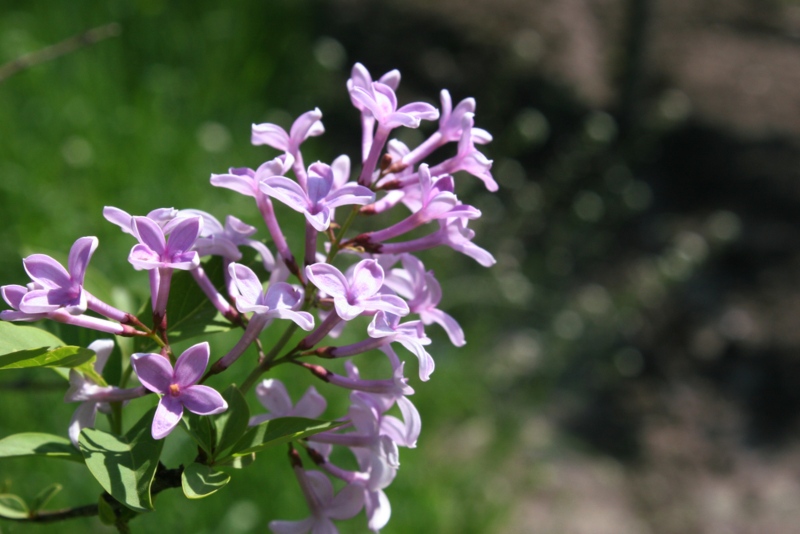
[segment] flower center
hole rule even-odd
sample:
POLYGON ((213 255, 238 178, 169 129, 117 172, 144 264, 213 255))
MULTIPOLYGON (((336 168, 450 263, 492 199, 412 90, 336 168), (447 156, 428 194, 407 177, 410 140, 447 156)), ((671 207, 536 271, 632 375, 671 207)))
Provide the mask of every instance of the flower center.
POLYGON ((169 387, 169 392, 170 396, 175 397, 179 396, 180 394, 180 386, 177 384, 171 384, 169 387))

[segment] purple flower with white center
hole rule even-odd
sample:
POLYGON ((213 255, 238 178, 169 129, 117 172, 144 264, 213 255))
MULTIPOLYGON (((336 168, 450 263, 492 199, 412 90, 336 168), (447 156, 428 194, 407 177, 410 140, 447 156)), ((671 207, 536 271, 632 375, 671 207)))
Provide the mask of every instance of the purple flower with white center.
POLYGON ((260 190, 259 184, 262 179, 274 176, 282 176, 291 168, 295 158, 289 154, 285 154, 264 163, 255 170, 247 168, 231 168, 229 174, 212 174, 210 180, 212 185, 230 189, 246 196, 254 197, 259 210, 275 245, 284 262, 291 272, 299 272, 294 257, 282 232, 269 197, 260 190))
POLYGON ((297 161, 299 157, 299 147, 308 137, 318 136, 324 133, 324 127, 321 121, 322 114, 318 107, 299 116, 294 122, 288 134, 281 126, 271 123, 253 124, 251 141, 253 145, 267 145, 290 154, 297 161))
POLYGON ((332 209, 344 205, 364 205, 373 202, 375 198, 375 194, 367 188, 353 183, 344 184, 334 189, 334 174, 331 166, 318 162, 311 165, 308 170, 307 190, 302 189, 296 182, 285 177, 277 176, 265 179, 259 184, 262 192, 279 200, 294 210, 304 214, 307 221, 314 229, 320 232, 327 230, 330 224, 332 209))
POLYGON ((306 267, 306 275, 315 286, 328 295, 333 298, 336 311, 339 317, 345 321, 349 321, 365 312, 383 310, 400 315, 408 314, 408 305, 400 297, 380 293, 384 278, 384 272, 376 260, 363 260, 355 265, 351 276, 349 280, 334 266, 324 263, 319 263, 306 267))
POLYGON ((134 217, 132 227, 140 243, 133 247, 128 258, 130 263, 138 270, 169 269, 190 270, 199 266, 199 254, 192 249, 202 229, 202 219, 198 217, 181 218, 172 228, 168 239, 163 228, 148 217, 134 217))
POLYGON ((293 169, 301 186, 305 189, 307 179, 303 159, 300 150, 300 146, 308 137, 318 136, 325 132, 321 120, 322 112, 316 107, 314 110, 304 113, 294 121, 289 134, 282 128, 274 124, 266 123, 252 126, 252 144, 257 145, 265 144, 282 151, 294 159, 293 169))
POLYGON ((430 354, 424 349, 424 345, 430 344, 431 340, 425 336, 423 325, 421 321, 411 321, 400 324, 398 315, 378 311, 368 327, 369 336, 376 339, 384 339, 390 342, 398 342, 418 357, 419 361, 419 374, 421 380, 427 381, 434 370, 434 361, 430 354))
POLYGON ((34 283, 36 287, 24 295, 19 304, 20 311, 27 313, 46 313, 62 308, 67 312, 73 315, 82 314, 87 308, 87 293, 83 288, 84 279, 89 261, 98 245, 97 237, 81 237, 71 247, 68 260, 68 270, 53 258, 43 254, 34 254, 27 257, 23 260, 24 268, 34 283))
POLYGON ((233 262, 228 269, 233 281, 234 287, 238 293, 235 297, 237 309, 243 313, 253 312, 255 316, 270 319, 278 318, 291 320, 306 331, 313 329, 314 319, 310 313, 302 311, 294 311, 302 304, 303 294, 301 290, 285 282, 272 283, 265 292, 259 279, 249 267, 233 262))
POLYGON ((425 325, 436 323, 443 327, 454 346, 462 346, 466 343, 463 330, 453 317, 437 308, 442 296, 441 286, 434 276, 432 271, 426 271, 422 261, 408 253, 402 256, 403 269, 393 269, 385 280, 385 285, 407 300, 411 314, 418 314, 425 325))
MULTIPOLYGON (((106 206, 103 210, 103 215, 106 220, 120 227, 123 232, 132 235, 138 239, 133 226, 133 216, 118 208, 110 206, 106 206)), ((146 217, 154 222, 163 229, 165 235, 169 235, 171 228, 171 224, 178 215, 179 211, 173 208, 159 208, 149 212, 146 217)))
POLYGON ((233 348, 212 366, 212 372, 218 373, 232 365, 257 338, 263 330, 276 318, 291 320, 307 332, 314 327, 313 315, 304 311, 295 311, 302 305, 303 295, 301 290, 285 282, 271 283, 266 291, 255 273, 249 268, 241 264, 231 263, 228 268, 232 283, 232 293, 237 309, 242 313, 254 312, 243 335, 233 348))
POLYGON ((137 330, 130 325, 117 323, 103 319, 83 314, 73 315, 60 308, 50 312, 42 313, 28 313, 20 311, 19 307, 24 296, 30 291, 38 288, 37 283, 32 283, 33 289, 18 285, 7 285, 0 287, 0 292, 3 298, 12 309, 0 311, 0 320, 18 322, 30 322, 45 319, 50 319, 58 322, 118 335, 125 336, 145 335, 145 333, 137 330))
MULTIPOLYGON (((69 374, 70 387, 65 395, 65 402, 81 402, 72 417, 68 429, 68 435, 73 444, 77 449, 80 432, 84 428, 93 428, 98 410, 108 413, 109 409, 108 402, 128 400, 146 395, 147 391, 143 386, 129 389, 122 389, 111 386, 100 386, 91 379, 72 369, 69 374)), ((112 339, 100 339, 89 344, 88 348, 96 353, 94 369, 100 375, 115 345, 112 339)))
POLYGON ((255 388, 255 393, 258 400, 270 413, 257 415, 250 418, 249 425, 253 426, 272 419, 282 417, 302 417, 314 419, 320 416, 325 410, 327 406, 325 398, 320 395, 314 387, 310 386, 298 402, 294 406, 283 383, 276 379, 265 379, 255 388))
POLYGON ((310 510, 312 516, 299 521, 270 521, 269 528, 276 534, 304 534, 310 532, 314 534, 337 534, 337 530, 331 519, 341 520, 352 518, 361 510, 364 504, 363 489, 357 484, 348 484, 335 496, 333 486, 328 477, 318 471, 306 471, 300 466, 295 465, 294 470, 297 478, 310 510))
MULTIPOLYGON (((362 160, 366 160, 370 151, 373 141, 373 136, 375 119, 371 112, 360 102, 353 97, 354 88, 359 87, 367 91, 372 86, 373 80, 367 69, 360 63, 356 63, 351 70, 351 77, 347 82, 347 88, 352 104, 361 112, 362 134, 362 160)), ((395 69, 384 74, 378 81, 396 91, 399 85, 401 76, 399 71, 395 69)))
POLYGON ((439 116, 438 110, 431 105, 423 102, 417 102, 405 105, 399 108, 394 90, 389 86, 379 82, 374 82, 369 86, 363 88, 355 85, 350 92, 351 97, 372 113, 380 127, 390 130, 402 126, 413 128, 417 128, 422 120, 436 120, 439 116))
POLYGON ((447 160, 436 166, 431 171, 436 174, 453 173, 460 171, 465 171, 480 179, 489 191, 494 192, 498 190, 498 186, 490 171, 493 162, 475 148, 474 144, 476 140, 472 133, 474 121, 472 113, 465 113, 462 120, 462 134, 458 143, 458 148, 456 156, 447 160))
POLYGON ((178 424, 182 416, 184 408, 199 415, 211 415, 224 412, 228 407, 227 403, 217 391, 208 386, 197 384, 207 366, 210 354, 208 342, 204 342, 192 346, 185 350, 177 360, 174 369, 167 358, 159 354, 149 353, 134 353, 131 358, 131 363, 142 385, 151 391, 162 395, 155 414, 151 429, 152 437, 158 440, 167 436, 178 424))
POLYGON ((223 226, 213 215, 200 210, 188 209, 179 211, 178 218, 200 216, 203 220, 202 229, 196 242, 194 248, 201 256, 216 255, 231 261, 239 261, 242 255, 238 247, 247 246, 253 249, 261 256, 263 265, 266 270, 271 271, 275 268, 275 257, 263 243, 250 237, 258 230, 234 216, 228 215, 223 226))

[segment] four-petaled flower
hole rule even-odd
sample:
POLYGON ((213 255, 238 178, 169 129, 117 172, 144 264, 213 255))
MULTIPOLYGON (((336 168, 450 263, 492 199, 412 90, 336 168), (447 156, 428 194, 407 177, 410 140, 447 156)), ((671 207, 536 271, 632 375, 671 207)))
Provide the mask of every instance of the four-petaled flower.
POLYGON ((380 293, 384 278, 384 272, 377 260, 363 260, 355 265, 349 281, 336 267, 325 263, 319 263, 311 265, 306 268, 306 275, 313 284, 333 299, 336 312, 343 320, 349 321, 366 311, 372 312, 382 310, 399 315, 407 315, 409 306, 402 299, 394 295, 380 293))
POLYGON ((202 228, 202 219, 198 217, 189 217, 180 219, 171 229, 168 241, 164 229, 148 217, 133 217, 132 229, 140 243, 133 247, 129 256, 129 260, 137 270, 149 270, 163 268, 190 270, 199 266, 199 255, 192 248, 199 235, 202 228))
POLYGON ((297 182, 282 176, 275 176, 264 179, 259 186, 262 192, 279 200, 294 210, 304 214, 307 220, 315 230, 321 232, 327 230, 330 225, 333 208, 344 205, 364 205, 373 202, 376 195, 366 187, 353 183, 346 183, 335 189, 335 176, 331 166, 318 162, 311 165, 308 170, 307 191, 302 188, 297 182))
POLYGON ((140 382, 148 389, 161 395, 151 428, 153 439, 161 439, 167 436, 178 424, 182 416, 184 407, 191 412, 201 415, 212 415, 227 411, 228 404, 217 391, 208 386, 197 384, 207 366, 210 354, 208 342, 204 342, 192 346, 185 350, 177 360, 174 369, 167 358, 159 354, 149 353, 137 353, 132 355, 131 362, 140 382))
POLYGON ((79 315, 87 310, 87 294, 83 287, 84 278, 89 261, 98 244, 97 237, 82 237, 75 242, 71 248, 68 260, 68 270, 50 256, 42 254, 34 254, 25 258, 23 264, 26 271, 31 278, 35 287, 24 295, 19 304, 19 310, 26 313, 46 313, 62 308, 70 314, 79 315))

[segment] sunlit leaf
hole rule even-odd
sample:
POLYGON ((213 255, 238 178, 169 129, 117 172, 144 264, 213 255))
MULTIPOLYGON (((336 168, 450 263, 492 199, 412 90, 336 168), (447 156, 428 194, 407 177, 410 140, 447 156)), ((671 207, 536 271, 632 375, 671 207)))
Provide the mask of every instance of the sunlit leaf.
POLYGON ((235 385, 231 385, 221 394, 228 404, 228 409, 214 419, 218 441, 214 453, 215 457, 220 455, 239 441, 248 429, 248 424, 250 416, 248 405, 241 392, 235 385))
POLYGON ((27 506, 21 498, 12 494, 0 494, 0 517, 10 519, 24 519, 29 517, 29 511, 27 506))
POLYGON ((223 487, 229 482, 231 478, 229 474, 217 471, 208 466, 197 463, 193 463, 186 467, 182 475, 182 488, 186 497, 190 499, 198 499, 206 497, 214 493, 223 487))
POLYGON ((295 417, 287 417, 269 420, 251 428, 234 446, 232 450, 232 456, 240 456, 261 451, 269 447, 301 439, 325 431, 331 430, 342 425, 342 422, 331 422, 295 417))
POLYGON ((20 433, 12 435, 0 440, 0 458, 6 458, 30 456, 41 456, 53 458, 57 458, 79 462, 83 462, 83 456, 75 448, 68 439, 59 436, 43 433, 20 433))
POLYGON ((164 440, 154 440, 151 435, 151 425, 156 408, 146 413, 124 436, 118 436, 98 430, 86 428, 82 430, 79 441, 87 466, 103 488, 122 504, 136 511, 148 511, 153 509, 152 498, 150 489, 163 446, 164 440))

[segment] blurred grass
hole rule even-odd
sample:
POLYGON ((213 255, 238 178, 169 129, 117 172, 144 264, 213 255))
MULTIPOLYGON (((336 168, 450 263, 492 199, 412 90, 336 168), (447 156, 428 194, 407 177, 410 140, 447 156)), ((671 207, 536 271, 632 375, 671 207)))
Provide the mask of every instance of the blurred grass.
MULTIPOLYGON (((20 258, 33 251, 65 255, 76 238, 95 234, 101 241, 91 266, 108 280, 97 285, 146 288, 145 276, 132 270, 126 260, 132 240, 102 218, 102 206, 111 205, 139 215, 158 207, 199 208, 222 218, 229 213, 257 225, 259 215, 248 198, 209 186, 209 175, 232 166, 256 166, 275 155, 271 149, 249 145, 250 123, 271 120, 289 127, 291 118, 316 106, 339 117, 349 113, 348 140, 335 131, 307 144, 306 160, 332 160, 341 145, 358 154, 357 113, 330 107, 348 104, 344 86, 350 61, 332 69, 315 60, 315 3, 290 1, 217 3, 205 0, 183 5, 156 0, 95 2, 81 8, 52 0, 33 4, 12 2, 0 5, 0 64, 108 22, 120 23, 121 35, 29 69, 0 84, 0 243, 0 282, 25 283, 20 258)), ((493 336, 489 325, 481 331, 468 332, 469 348, 454 350, 436 326, 431 328, 437 371, 429 384, 416 380, 416 361, 409 368, 424 423, 419 449, 401 451, 402 468, 388 492, 394 510, 386 532, 487 532, 505 506, 510 495, 486 483, 495 467, 493 447, 503 442, 504 421, 484 412, 491 401, 475 355, 493 336)), ((270 519, 296 519, 308 515, 282 448, 260 456, 256 464, 236 475, 228 488, 201 502, 186 501, 178 489, 159 494, 156 511, 132 522, 134 533, 150 530, 202 533, 264 532, 270 519)), ((54 508, 92 503, 101 491, 85 469, 56 462, 13 460, 0 465, 0 487, 29 499, 53 480, 66 487, 49 505, 54 508)), ((64 388, 22 392, 0 387, 0 413, 0 436, 25 430, 63 434, 74 406, 62 403, 64 388)), ((110 532, 96 519, 83 519, 47 526, 0 522, 1 533, 68 532, 110 532)), ((471 260, 455 259, 453 250, 428 255, 436 273, 452 273, 471 260)), ((188 439, 178 431, 167 441, 166 463, 188 461, 178 452, 188 439)), ((217 354, 234 343, 230 335, 213 338, 212 348, 217 354)), ((364 532, 363 518, 341 523, 341 532, 364 532)), ((25 373, 12 376, 42 382, 58 380, 53 374, 25 373)), ((288 382, 295 399, 311 381, 288 382)), ((296 213, 285 211, 284 219, 297 220, 296 213)), ((445 303, 462 298, 445 294, 445 303)), ((469 314, 464 305, 454 313, 469 314)), ((435 92, 425 98, 435 103, 435 92)))

